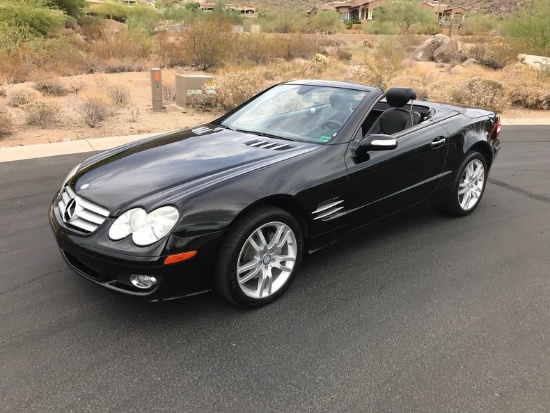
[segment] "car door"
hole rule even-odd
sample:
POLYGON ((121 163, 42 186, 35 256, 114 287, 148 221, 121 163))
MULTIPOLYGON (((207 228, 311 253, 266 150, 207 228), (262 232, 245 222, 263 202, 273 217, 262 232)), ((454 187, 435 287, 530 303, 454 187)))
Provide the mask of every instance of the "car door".
POLYGON ((360 156, 355 155, 352 142, 346 156, 346 163, 348 174, 348 189, 347 193, 348 213, 348 226, 350 231, 400 211, 408 207, 423 201, 435 190, 441 180, 448 147, 447 131, 436 124, 423 125, 421 124, 395 135, 398 144, 395 149, 372 151, 360 156))

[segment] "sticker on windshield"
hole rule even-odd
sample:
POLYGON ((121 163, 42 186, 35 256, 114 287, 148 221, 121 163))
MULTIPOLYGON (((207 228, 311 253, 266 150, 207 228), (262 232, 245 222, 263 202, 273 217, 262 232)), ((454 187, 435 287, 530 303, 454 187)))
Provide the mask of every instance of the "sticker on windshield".
POLYGON ((332 138, 333 137, 327 136, 321 136, 319 140, 320 142, 325 143, 329 142, 332 138))

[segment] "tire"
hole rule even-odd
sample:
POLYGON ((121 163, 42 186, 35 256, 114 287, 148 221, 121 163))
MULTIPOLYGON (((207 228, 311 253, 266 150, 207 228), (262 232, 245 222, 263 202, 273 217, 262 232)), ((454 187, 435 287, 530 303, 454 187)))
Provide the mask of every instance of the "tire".
POLYGON ((220 250, 214 282, 214 288, 217 293, 228 300, 242 307, 253 308, 264 306, 278 299, 290 285, 301 263, 304 246, 303 235, 300 226, 293 216, 281 209, 271 206, 261 206, 240 217, 231 228, 220 250))
POLYGON ((461 163, 454 181, 448 201, 444 204, 440 206, 441 210, 451 215, 461 217, 471 214, 478 206, 483 195, 486 184, 488 172, 486 160, 481 153, 474 151, 467 154, 461 163))

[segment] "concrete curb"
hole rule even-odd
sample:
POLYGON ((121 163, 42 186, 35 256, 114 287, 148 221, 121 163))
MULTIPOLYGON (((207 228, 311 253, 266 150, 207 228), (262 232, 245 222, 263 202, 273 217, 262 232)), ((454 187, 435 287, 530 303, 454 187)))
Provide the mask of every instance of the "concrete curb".
MULTIPOLYGON (((0 147, 0 162, 5 162, 45 157, 105 150, 127 143, 153 136, 162 134, 162 132, 144 134, 90 139, 57 143, 32 145, 13 147, 0 147)), ((502 118, 501 121, 503 126, 550 126, 550 118, 502 118)))
POLYGON ((5 162, 54 156, 78 153, 81 153, 104 150, 152 136, 162 134, 160 133, 149 133, 147 134, 133 135, 114 137, 98 138, 47 144, 42 144, 23 146, 0 148, 0 162, 5 162))

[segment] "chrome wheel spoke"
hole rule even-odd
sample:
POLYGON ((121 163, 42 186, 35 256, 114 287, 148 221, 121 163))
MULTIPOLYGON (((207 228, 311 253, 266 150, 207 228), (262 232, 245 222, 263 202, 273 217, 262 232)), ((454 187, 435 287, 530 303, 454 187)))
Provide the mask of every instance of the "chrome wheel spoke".
POLYGON ((244 272, 246 272, 259 266, 261 267, 260 263, 260 259, 259 257, 242 266, 238 267, 237 272, 239 275, 243 273, 244 272))
POLYGON ((282 225, 277 228, 277 229, 276 233, 275 233, 267 246, 267 249, 270 250, 272 249, 279 244, 282 235, 285 229, 286 228, 282 225))
POLYGON ((238 280, 239 282, 239 284, 244 284, 253 279, 257 277, 260 272, 260 267, 256 267, 256 268, 244 277, 243 277, 238 280))

